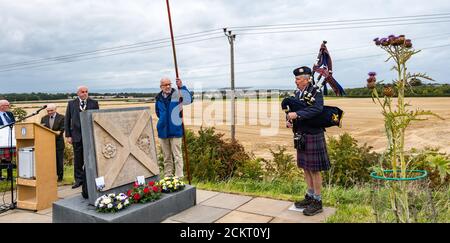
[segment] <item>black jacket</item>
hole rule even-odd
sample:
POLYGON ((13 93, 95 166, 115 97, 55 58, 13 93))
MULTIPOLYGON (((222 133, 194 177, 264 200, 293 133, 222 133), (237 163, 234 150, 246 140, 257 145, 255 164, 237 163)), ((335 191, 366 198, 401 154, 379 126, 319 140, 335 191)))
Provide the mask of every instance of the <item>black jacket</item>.
MULTIPOLYGON (((11 119, 12 122, 15 122, 15 118, 13 114, 13 113, 8 111, 7 113, 6 111, 7 116, 11 119)), ((3 124, 3 119, 0 119, 0 126, 6 125, 8 124, 3 124)))
MULTIPOLYGON (((73 100, 68 102, 65 119, 65 136, 67 137, 71 137, 73 142, 82 142, 81 124, 80 117, 80 103, 79 98, 77 98, 73 100)), ((88 98, 86 108, 86 110, 94 110, 99 109, 98 101, 91 99, 88 98)))
POLYGON ((65 123, 65 118, 62 114, 56 113, 54 122, 53 127, 50 127, 49 116, 49 115, 44 116, 41 120, 41 124, 50 129, 54 131, 59 131, 59 135, 57 136, 56 137, 56 150, 60 150, 65 148, 64 137, 65 123))
MULTIPOLYGON (((295 131, 299 133, 313 134, 317 134, 325 131, 325 128, 319 128, 311 127, 307 125, 302 121, 310 119, 318 115, 322 112, 324 104, 323 95, 322 93, 317 93, 315 97, 315 101, 312 105, 308 105, 305 101, 300 101, 302 108, 295 113, 299 116, 297 120, 296 118, 295 131)), ((299 90, 295 94, 295 98, 299 100, 301 92, 299 90)), ((313 86, 309 85, 307 89, 308 91, 312 91, 313 86)))

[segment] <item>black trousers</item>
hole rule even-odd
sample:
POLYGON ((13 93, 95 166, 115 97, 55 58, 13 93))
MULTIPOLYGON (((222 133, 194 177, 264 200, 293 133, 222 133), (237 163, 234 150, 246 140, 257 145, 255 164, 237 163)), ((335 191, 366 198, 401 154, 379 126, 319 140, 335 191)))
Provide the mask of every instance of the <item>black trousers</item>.
POLYGON ((88 198, 88 192, 86 180, 86 173, 84 167, 83 169, 84 163, 83 150, 83 146, 82 142, 76 142, 78 143, 73 143, 74 155, 74 173, 75 183, 81 183, 82 185, 82 193, 83 198, 88 198))
POLYGON ((64 149, 65 148, 56 150, 56 164, 57 174, 58 180, 62 180, 63 179, 64 169, 64 149))
POLYGON ((80 183, 84 183, 84 172, 83 168, 84 164, 83 145, 82 142, 75 142, 73 143, 74 157, 74 175, 75 183, 79 184, 80 183))

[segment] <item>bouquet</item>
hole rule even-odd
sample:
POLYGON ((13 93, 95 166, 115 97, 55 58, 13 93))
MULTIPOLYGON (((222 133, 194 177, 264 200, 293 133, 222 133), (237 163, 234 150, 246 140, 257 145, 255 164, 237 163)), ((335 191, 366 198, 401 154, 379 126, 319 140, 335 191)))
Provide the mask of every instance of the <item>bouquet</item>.
POLYGON ((159 181, 158 184, 159 185, 162 187, 162 192, 167 193, 169 193, 183 190, 185 186, 185 183, 178 178, 176 177, 165 177, 165 178, 159 181))
POLYGON ((104 213, 114 213, 122 210, 126 208, 130 205, 130 201, 128 197, 123 193, 121 193, 117 195, 116 194, 112 194, 104 195, 98 198, 95 203, 96 211, 104 213))
POLYGON ((159 199, 160 199, 161 195, 162 195, 161 191, 162 191, 161 187, 154 182, 152 181, 145 185, 140 185, 137 183, 135 183, 132 189, 128 190, 127 194, 130 199, 132 203, 146 203, 155 201, 159 199))

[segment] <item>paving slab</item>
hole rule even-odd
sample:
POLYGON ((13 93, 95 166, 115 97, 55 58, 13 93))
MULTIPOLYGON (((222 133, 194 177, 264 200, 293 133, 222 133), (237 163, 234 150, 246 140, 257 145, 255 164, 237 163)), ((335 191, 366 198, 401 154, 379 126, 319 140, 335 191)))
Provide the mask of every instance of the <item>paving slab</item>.
POLYGON ((197 204, 199 204, 219 194, 221 193, 219 192, 208 191, 202 190, 197 190, 197 204))
POLYGON ((253 199, 251 198, 253 197, 230 194, 221 193, 207 200, 200 204, 207 206, 221 208, 233 210, 241 206, 251 200, 253 199))
POLYGON ((250 213, 267 216, 276 217, 283 212, 288 210, 288 209, 292 204, 292 202, 263 198, 255 198, 253 199, 237 209, 238 211, 250 213))
POLYGON ((270 222, 273 218, 273 217, 254 214, 236 211, 233 211, 216 221, 215 223, 266 223, 270 222))
POLYGON ((43 215, 34 213, 30 211, 30 212, 19 210, 14 210, 14 212, 1 217, 0 218, 0 223, 52 223, 52 217, 48 215, 43 215))
POLYGON ((224 216, 230 212, 230 211, 231 210, 212 207, 210 207, 202 205, 197 205, 170 218, 172 220, 184 223, 212 223, 224 216))
POLYGON ((275 221, 280 221, 298 223, 320 223, 325 222, 326 219, 335 213, 336 210, 333 208, 324 207, 324 208, 323 212, 313 216, 305 216, 302 212, 290 211, 288 210, 284 211, 277 215, 275 221))

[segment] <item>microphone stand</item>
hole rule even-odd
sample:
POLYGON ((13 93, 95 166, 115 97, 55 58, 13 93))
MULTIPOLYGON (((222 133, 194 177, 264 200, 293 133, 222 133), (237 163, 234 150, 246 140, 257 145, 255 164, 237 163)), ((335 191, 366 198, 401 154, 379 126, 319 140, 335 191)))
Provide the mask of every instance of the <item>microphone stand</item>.
MULTIPOLYGON (((11 177, 11 182, 10 186, 11 194, 11 203, 8 208, 0 208, 0 214, 5 212, 9 210, 12 210, 16 208, 16 203, 14 200, 14 187, 13 183, 14 179, 13 171, 14 165, 12 159, 13 161, 13 155, 14 151, 13 146, 13 137, 12 139, 13 132, 13 128, 16 123, 19 123, 27 119, 36 115, 45 108, 45 107, 34 112, 30 115, 23 118, 19 120, 6 125, 0 126, 0 130, 9 127, 10 129, 9 139, 9 143, 8 147, 9 147, 10 160, 8 164, 7 173, 9 173, 11 177)), ((17 161, 17 157, 16 155, 16 159, 17 161)))

